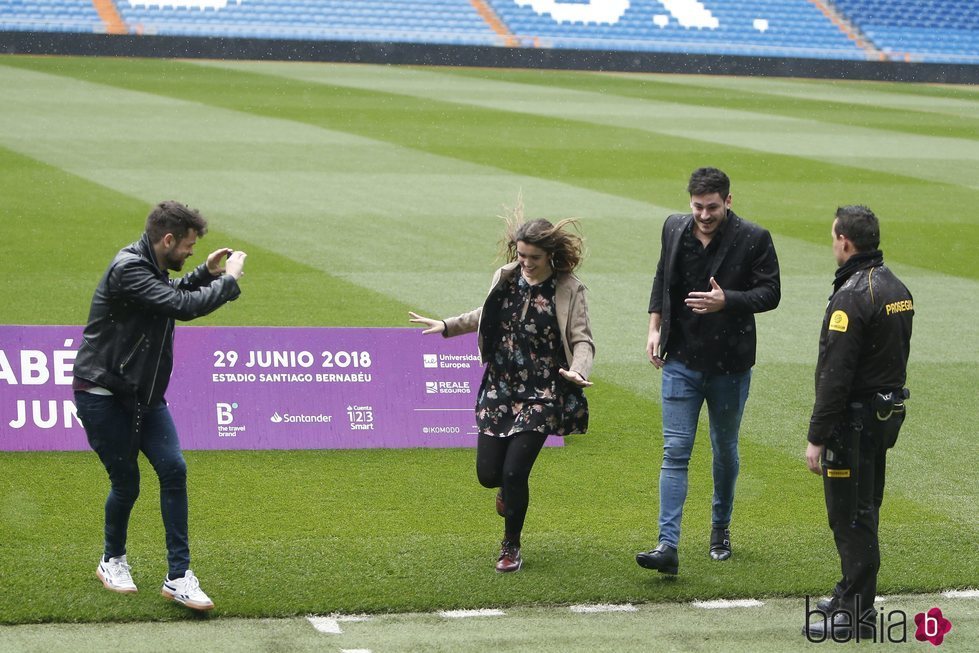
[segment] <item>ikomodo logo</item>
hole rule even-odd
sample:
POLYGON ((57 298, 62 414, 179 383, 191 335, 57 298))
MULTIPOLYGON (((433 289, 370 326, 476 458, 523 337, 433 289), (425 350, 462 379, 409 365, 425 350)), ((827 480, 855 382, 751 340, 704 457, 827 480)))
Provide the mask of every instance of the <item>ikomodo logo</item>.
MULTIPOLYGON (((829 640, 839 644, 851 641, 879 643, 908 643, 908 622, 907 613, 899 609, 884 611, 866 610, 854 625, 850 619, 850 613, 840 610, 834 611, 827 615, 822 611, 812 607, 811 597, 806 596, 805 610, 807 627, 805 631, 806 638, 812 643, 821 643, 829 640), (818 626, 815 633, 810 629, 813 625, 818 626), (811 619, 814 614, 817 618, 811 619)), ((928 642, 936 647, 942 644, 946 635, 952 630, 952 624, 943 614, 939 607, 933 607, 927 611, 915 614, 913 621, 915 626, 914 639, 921 642, 928 642)), ((860 612, 858 598, 857 611, 860 612)))

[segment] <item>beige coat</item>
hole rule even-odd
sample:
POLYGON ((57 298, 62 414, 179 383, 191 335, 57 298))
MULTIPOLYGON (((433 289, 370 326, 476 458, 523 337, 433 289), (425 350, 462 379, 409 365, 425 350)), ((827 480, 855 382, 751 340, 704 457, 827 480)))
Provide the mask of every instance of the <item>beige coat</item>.
MULTIPOLYGON (((559 274, 556 279, 555 303, 557 319, 564 349, 571 371, 578 372, 585 380, 589 377, 593 363, 595 348, 591 332, 586 297, 586 288, 582 282, 572 274, 559 274)), ((478 331, 479 335, 478 345, 483 363, 488 363, 488 354, 484 348, 483 335, 480 328, 483 306, 472 311, 444 320, 446 327, 443 334, 446 338, 478 331)), ((498 269, 494 275, 489 295, 504 281, 519 273, 519 263, 513 262, 498 269)))

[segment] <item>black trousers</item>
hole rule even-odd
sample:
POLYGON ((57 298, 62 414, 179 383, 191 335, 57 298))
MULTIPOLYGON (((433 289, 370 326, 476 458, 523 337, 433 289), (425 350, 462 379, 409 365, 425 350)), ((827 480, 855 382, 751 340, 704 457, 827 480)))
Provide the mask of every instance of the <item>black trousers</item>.
POLYGON ((842 575, 834 590, 840 608, 851 612, 855 618, 873 606, 877 588, 877 577, 880 566, 880 553, 878 537, 879 513, 885 486, 887 449, 893 445, 901 423, 877 422, 870 411, 857 411, 842 425, 833 441, 828 443, 823 463, 824 494, 829 522, 840 558, 842 575))
POLYGON ((483 434, 478 435, 476 463, 477 476, 481 485, 488 488, 502 487, 505 504, 505 531, 506 537, 519 543, 519 537, 523 527, 529 503, 529 475, 547 436, 536 432, 523 432, 507 437, 496 437, 483 434))

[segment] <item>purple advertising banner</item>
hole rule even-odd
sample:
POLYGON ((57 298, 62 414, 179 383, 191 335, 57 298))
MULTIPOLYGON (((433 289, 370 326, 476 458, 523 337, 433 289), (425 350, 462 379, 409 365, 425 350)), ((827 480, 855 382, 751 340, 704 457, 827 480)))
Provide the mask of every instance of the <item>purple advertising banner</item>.
MULTIPOLYGON (((176 329, 174 370, 166 396, 184 449, 329 449, 439 447, 474 447, 476 440, 474 405, 482 374, 474 335, 450 339, 421 335, 419 328, 182 327, 176 329)), ((88 449, 85 433, 76 415, 71 387, 73 363, 83 328, 64 326, 0 326, 0 451, 64 451, 88 449)), ((561 446, 563 439, 551 436, 546 444, 561 446)))

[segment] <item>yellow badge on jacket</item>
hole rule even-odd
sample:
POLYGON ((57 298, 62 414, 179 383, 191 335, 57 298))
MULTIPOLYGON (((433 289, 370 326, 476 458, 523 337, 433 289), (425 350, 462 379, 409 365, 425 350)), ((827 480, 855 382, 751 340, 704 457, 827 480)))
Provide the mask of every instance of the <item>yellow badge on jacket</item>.
POLYGON ((830 318, 828 328, 830 330, 841 332, 846 332, 848 328, 848 316, 843 310, 835 310, 830 318))

